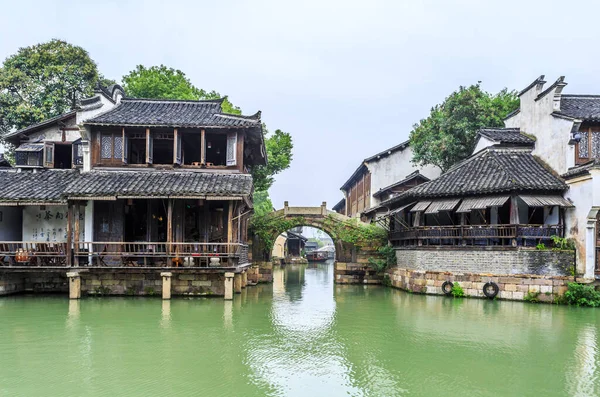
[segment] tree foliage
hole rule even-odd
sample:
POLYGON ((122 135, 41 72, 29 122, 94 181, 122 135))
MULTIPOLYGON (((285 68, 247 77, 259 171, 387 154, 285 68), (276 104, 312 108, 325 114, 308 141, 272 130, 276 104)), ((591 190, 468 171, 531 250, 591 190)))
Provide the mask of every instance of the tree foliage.
POLYGON ((419 166, 432 165, 439 167, 442 171, 446 171, 454 164, 471 155, 475 145, 475 140, 478 130, 485 127, 502 127, 504 117, 519 106, 519 101, 516 91, 509 91, 505 89, 494 95, 482 90, 479 83, 466 87, 461 86, 441 103, 432 108, 429 116, 415 125, 410 135, 410 142, 413 152, 413 162, 419 166))
POLYGON ((293 148, 293 142, 290 134, 278 129, 272 134, 269 133, 265 125, 263 125, 263 132, 265 136, 265 143, 268 163, 265 165, 251 167, 251 171, 253 178, 254 185, 256 190, 266 191, 271 187, 274 182, 274 176, 290 167, 293 156, 292 152, 293 148))
POLYGON ((99 74, 96 63, 91 59, 87 51, 80 47, 73 45, 61 40, 54 39, 50 41, 19 49, 17 53, 7 58, 0 69, 0 134, 25 127, 59 115, 69 110, 78 99, 91 95, 97 82, 102 78, 99 74))
MULTIPOLYGON (((207 91, 195 87, 183 72, 163 65, 157 66, 153 66, 148 68, 142 65, 138 65, 136 69, 123 76, 123 87, 128 96, 140 98, 191 100, 219 99, 223 97, 216 91, 207 91)), ((235 106, 225 96, 222 107, 224 112, 234 114, 241 114, 240 108, 235 106)))

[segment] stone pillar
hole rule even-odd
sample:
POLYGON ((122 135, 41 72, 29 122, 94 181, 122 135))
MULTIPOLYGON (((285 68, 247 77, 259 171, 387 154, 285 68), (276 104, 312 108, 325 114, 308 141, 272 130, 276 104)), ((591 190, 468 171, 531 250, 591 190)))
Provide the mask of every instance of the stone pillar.
POLYGON ((588 278, 593 279, 595 274, 596 250, 596 238, 597 234, 596 227, 596 218, 587 218, 587 225, 585 234, 584 249, 584 255, 579 256, 584 258, 584 264, 583 269, 579 268, 577 271, 580 272, 583 270, 584 274, 584 278, 588 278))
POLYGON ((244 271, 242 274, 242 288, 246 288, 248 284, 248 276, 247 271, 244 271))
POLYGON ((233 287, 234 273, 230 272, 226 272, 228 273, 225 273, 225 292, 224 299, 227 300, 232 300, 233 298, 233 287))
POLYGON ((67 276, 69 280, 69 298, 72 299, 80 299, 81 297, 81 282, 80 273, 78 272, 67 272, 67 276))
POLYGON ((235 273, 234 278, 234 292, 237 293, 241 293, 242 291, 242 274, 240 273, 235 273))
POLYGON ((171 283, 172 273, 170 272, 161 272, 162 282, 162 298, 163 300, 167 300, 171 299, 171 283))

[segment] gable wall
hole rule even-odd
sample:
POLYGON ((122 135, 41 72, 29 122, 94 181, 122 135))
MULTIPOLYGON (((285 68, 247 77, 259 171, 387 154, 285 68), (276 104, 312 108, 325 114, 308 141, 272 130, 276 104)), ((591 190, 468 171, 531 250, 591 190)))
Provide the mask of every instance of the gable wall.
POLYGON ((381 201, 372 195, 381 189, 401 180, 414 171, 419 170, 421 174, 430 179, 435 179, 440 175, 441 171, 435 166, 428 166, 420 168, 411 162, 413 154, 410 146, 402 150, 397 151, 378 160, 374 160, 368 163, 367 166, 371 174, 371 207, 379 204, 381 201))

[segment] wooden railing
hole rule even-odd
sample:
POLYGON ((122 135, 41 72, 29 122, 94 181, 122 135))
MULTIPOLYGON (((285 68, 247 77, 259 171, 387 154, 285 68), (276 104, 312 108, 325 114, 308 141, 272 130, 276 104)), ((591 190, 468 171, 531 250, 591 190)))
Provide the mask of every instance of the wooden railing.
POLYGON ((6 242, 0 241, 0 266, 5 265, 14 265, 49 266, 67 266, 67 243, 33 242, 6 242))
POLYGON ((67 249, 67 243, 11 242, 0 242, 0 266, 15 266, 19 265, 44 266, 67 266, 67 256, 73 254, 73 264, 83 266, 156 266, 169 267, 173 266, 194 267, 228 267, 248 263, 248 246, 240 243, 203 243, 127 242, 81 242, 74 244, 72 252, 67 249))
POLYGON ((390 232, 389 239, 396 245, 406 246, 419 245, 519 245, 524 246, 531 245, 535 246, 539 242, 548 242, 552 236, 563 236, 563 225, 540 225, 524 224, 522 225, 480 225, 458 226, 427 226, 407 228, 403 230, 390 232))

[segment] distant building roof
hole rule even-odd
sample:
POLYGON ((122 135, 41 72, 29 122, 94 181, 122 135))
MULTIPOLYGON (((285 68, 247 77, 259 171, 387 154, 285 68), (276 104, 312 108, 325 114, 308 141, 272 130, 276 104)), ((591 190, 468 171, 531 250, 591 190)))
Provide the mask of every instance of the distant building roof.
POLYGON ((418 186, 408 191, 412 197, 454 196, 475 194, 504 192, 517 190, 554 191, 565 191, 567 187, 563 180, 545 168, 543 164, 534 157, 529 149, 505 148, 487 148, 452 167, 451 169, 436 179, 418 186))
POLYGON ((205 196, 231 196, 240 197, 250 195, 252 190, 252 176, 247 174, 169 171, 147 171, 138 170, 134 171, 95 171, 84 173, 65 189, 65 195, 69 197, 125 196, 130 197, 154 197, 175 196, 179 198, 205 196))
POLYGON ((519 128, 485 128, 478 131, 478 136, 477 140, 481 136, 485 137, 499 144, 507 144, 529 146, 535 143, 534 139, 525 135, 521 133, 519 128))
POLYGON ((199 101, 179 100, 166 100, 123 98, 119 104, 109 111, 87 121, 86 124, 99 125, 137 126, 160 127, 227 127, 231 128, 242 127, 261 127, 260 112, 250 116, 246 116, 222 113, 221 103, 224 99, 199 101))
POLYGON ((569 179, 588 174, 591 169, 600 169, 600 159, 594 159, 582 164, 581 164, 571 168, 565 173, 560 176, 565 179, 569 179))
POLYGON ((416 179, 421 179, 425 182, 431 180, 420 173, 418 169, 412 173, 408 175, 403 179, 395 183, 388 186, 382 188, 378 191, 373 194, 374 197, 378 197, 387 192, 388 192, 397 187, 399 187, 407 183, 416 179))
POLYGON ((50 169, 46 170, 26 171, 17 172, 13 170, 7 169, 0 172, 0 198, 0 202, 17 202, 21 203, 34 202, 66 202, 63 196, 63 192, 67 185, 76 179, 79 174, 78 170, 58 170, 50 169))
POLYGON ((334 205, 332 209, 335 211, 345 209, 346 201, 345 197, 344 199, 343 197, 336 205, 334 205))

